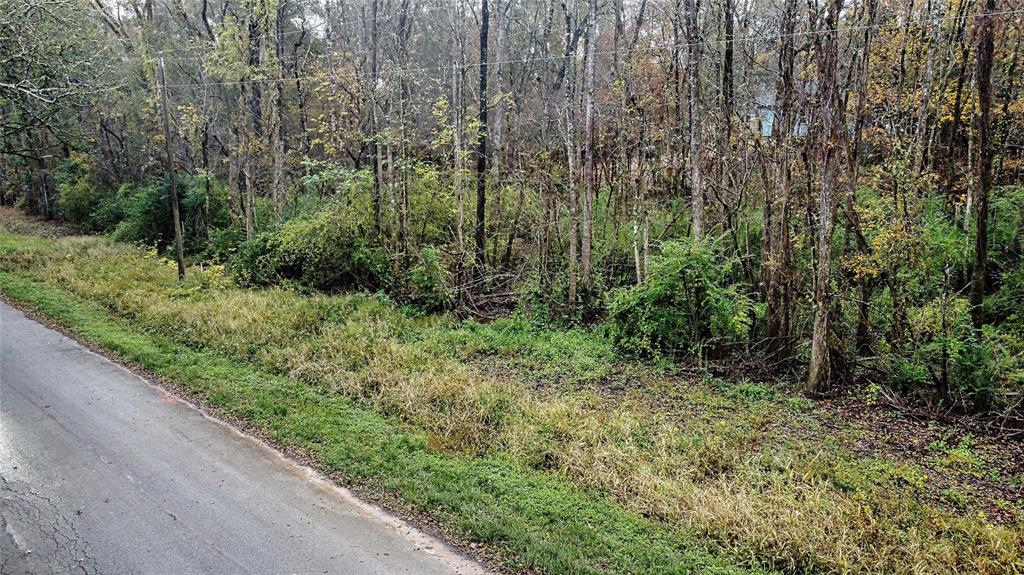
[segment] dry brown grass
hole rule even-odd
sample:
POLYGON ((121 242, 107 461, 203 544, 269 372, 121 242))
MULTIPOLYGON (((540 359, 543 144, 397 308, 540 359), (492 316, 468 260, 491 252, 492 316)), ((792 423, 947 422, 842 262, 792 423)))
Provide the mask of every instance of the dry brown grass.
POLYGON ((426 430, 435 449, 466 454, 501 454, 534 468, 545 469, 614 498, 620 505, 707 540, 740 559, 797 572, 924 574, 966 573, 995 574, 1024 572, 1024 528, 991 523, 980 514, 958 516, 927 503, 927 482, 913 466, 894 461, 861 460, 821 438, 766 441, 772 418, 799 417, 778 403, 737 410, 733 418, 671 421, 630 400, 614 403, 601 397, 536 391, 510 381, 485 377, 468 365, 406 337, 433 321, 428 318, 412 319, 372 296, 307 296, 280 289, 260 291, 176 285, 174 270, 152 254, 97 238, 0 242, 0 269, 17 270, 100 303, 136 324, 197 348, 206 348, 353 398, 412 427, 426 430))

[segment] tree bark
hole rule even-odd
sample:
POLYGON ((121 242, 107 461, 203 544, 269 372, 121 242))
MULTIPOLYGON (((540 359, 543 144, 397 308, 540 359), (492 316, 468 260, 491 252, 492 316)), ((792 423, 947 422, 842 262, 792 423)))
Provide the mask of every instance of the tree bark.
POLYGON ((238 222, 241 218, 242 213, 241 202, 239 154, 240 149, 237 126, 231 125, 228 130, 228 188, 229 210, 230 216, 232 223, 238 222))
MULTIPOLYGON (((274 15, 273 36, 275 51, 274 69, 276 75, 272 100, 270 145, 272 153, 272 192, 275 208, 275 215, 278 221, 282 220, 285 204, 284 160, 285 148, 283 129, 284 112, 283 107, 283 58, 284 54, 281 22, 284 16, 283 11, 285 3, 281 1, 274 15)), ((264 16, 268 19, 272 16, 268 14, 264 16)))
POLYGON ((790 141, 795 122, 794 95, 795 35, 798 0, 786 0, 780 21, 779 76, 776 87, 777 101, 774 112, 772 135, 775 141, 777 167, 775 176, 774 197, 766 197, 764 209, 764 246, 762 258, 762 279, 767 305, 767 335, 769 352, 778 364, 787 363, 792 355, 791 319, 794 296, 794 257, 790 226, 791 195, 790 141))
POLYGON ((845 126, 837 77, 838 55, 837 24, 844 0, 829 0, 823 29, 819 30, 816 49, 818 73, 817 77, 820 120, 818 146, 819 175, 817 236, 816 241, 816 265, 813 297, 815 306, 810 365, 805 387, 807 393, 818 394, 828 391, 839 374, 833 370, 839 351, 833 347, 831 326, 832 300, 831 290, 832 260, 831 243, 833 234, 838 193, 838 185, 845 126))
POLYGON ((512 2, 508 0, 495 0, 497 17, 495 23, 496 28, 495 57, 495 90, 497 98, 494 114, 491 138, 491 162, 490 167, 495 181, 500 183, 501 175, 501 165, 504 141, 506 105, 505 85, 506 67, 505 59, 508 18, 512 2))
POLYGON ((734 13, 733 0, 724 0, 723 5, 724 36, 723 40, 724 44, 722 67, 722 83, 721 87, 722 99, 722 128, 719 140, 719 163, 721 167, 720 174, 723 180, 726 173, 729 152, 731 145, 731 135, 734 100, 734 80, 733 76, 734 60, 734 13))
POLYGON ((970 295, 972 323, 979 331, 985 320, 983 305, 987 271, 988 249, 988 218, 989 196, 992 184, 992 172, 993 156, 991 144, 990 121, 992 102, 992 85, 991 78, 994 56, 994 18, 992 14, 996 9, 996 0, 986 0, 984 10, 977 16, 977 69, 976 82, 978 97, 978 114, 976 120, 977 148, 976 191, 977 195, 975 245, 970 295))
POLYGON ((595 67, 597 32, 597 0, 589 0, 587 27, 585 83, 584 132, 584 191, 582 204, 580 266, 580 272, 585 298, 588 297, 591 286, 591 257, 593 210, 596 183, 595 156, 594 152, 595 140, 595 67))
POLYGON ((700 96, 701 92, 700 69, 702 53, 698 14, 699 10, 699 0, 686 0, 686 35, 688 46, 688 60, 687 64, 688 78, 689 151, 688 155, 692 212, 692 237, 695 242, 703 241, 705 233, 705 206, 701 167, 701 143, 702 121, 700 115, 700 96))
POLYGON ((371 108, 369 128, 370 134, 370 151, 372 158, 373 184, 372 193, 372 203, 374 230, 379 235, 382 231, 381 218, 382 186, 382 156, 379 138, 380 125, 379 118, 377 89, 379 70, 379 0, 372 0, 371 6, 370 55, 370 87, 369 91, 371 108))
POLYGON ((482 277, 486 264, 485 224, 486 208, 486 183, 488 159, 487 155, 488 101, 487 89, 488 77, 488 60, 489 6, 488 0, 482 0, 481 18, 479 36, 479 103, 478 114, 479 126, 477 140, 477 167, 475 250, 475 264, 476 274, 478 278, 482 277))
POLYGON ((571 312, 574 312, 577 300, 579 232, 579 192, 576 171, 577 150, 574 118, 575 114, 574 88, 575 84, 575 70, 572 16, 564 1, 562 5, 565 19, 563 96, 565 120, 565 142, 567 171, 566 184, 568 191, 569 217, 569 229, 567 305, 571 312))
MULTIPOLYGON (((857 102, 855 110, 853 138, 848 150, 849 186, 847 197, 847 216, 857 244, 857 249, 863 254, 869 253, 870 249, 867 243, 856 207, 856 198, 859 175, 861 142, 865 120, 868 72, 870 63, 870 49, 872 36, 878 5, 877 0, 868 0, 866 7, 865 22, 859 66, 857 88, 857 102)), ((875 280, 862 278, 857 282, 860 292, 860 298, 857 304, 857 322, 855 336, 855 343, 857 354, 862 356, 869 353, 870 339, 870 302, 875 280)))

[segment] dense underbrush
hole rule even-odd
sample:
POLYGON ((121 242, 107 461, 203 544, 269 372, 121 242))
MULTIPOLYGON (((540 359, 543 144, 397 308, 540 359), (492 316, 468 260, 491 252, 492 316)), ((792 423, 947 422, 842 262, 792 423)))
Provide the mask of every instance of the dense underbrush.
MULTIPOLYGON (((696 364, 740 351, 749 356, 770 356, 770 365, 799 369, 808 359, 813 306, 809 294, 812 255, 809 237, 793 237, 787 310, 772 309, 762 279, 782 263, 757 252, 763 239, 759 213, 738 213, 747 235, 726 234, 695 244, 671 214, 682 207, 666 205, 650 215, 665 230, 639 268, 639 246, 601 205, 595 213, 594 263, 599 272, 574 303, 568 301, 567 260, 550 242, 566 242, 565 230, 551 229, 548 239, 531 234, 540 216, 527 200, 533 191, 511 184, 490 191, 495 205, 522 210, 515 221, 492 221, 486 235, 494 240, 485 247, 486 271, 475 267, 464 213, 462 245, 457 239, 456 200, 437 169, 420 163, 404 179, 410 204, 403 212, 400 225, 373 220, 373 181, 370 172, 312 163, 298 190, 293 190, 280 218, 265 197, 254 204, 255 233, 247 240, 238 206, 232 207, 224 182, 201 175, 179 178, 186 254, 194 264, 225 266, 232 282, 244 287, 275 287, 327 293, 375 292, 418 312, 452 311, 491 318, 506 316, 511 309, 531 323, 552 329, 593 328, 606 333, 620 355, 696 364), (789 335, 773 334, 783 313, 789 335)), ((1020 248, 1024 222, 1024 187, 1003 187, 993 191, 988 287, 983 330, 974 328, 965 284, 971 276, 973 231, 968 221, 950 212, 946 198, 927 186, 894 205, 888 189, 903 177, 898 165, 871 168, 857 194, 858 231, 838 231, 834 242, 839 261, 833 288, 837 300, 833 313, 837 345, 861 390, 876 385, 912 404, 939 411, 981 414, 1024 425, 1024 321, 1020 312, 1024 292, 1024 266, 1020 248)), ((64 218, 84 231, 108 233, 112 238, 164 251, 172 240, 167 183, 163 179, 129 183, 112 190, 99 183, 85 157, 73 156, 60 171, 58 209, 64 218)))

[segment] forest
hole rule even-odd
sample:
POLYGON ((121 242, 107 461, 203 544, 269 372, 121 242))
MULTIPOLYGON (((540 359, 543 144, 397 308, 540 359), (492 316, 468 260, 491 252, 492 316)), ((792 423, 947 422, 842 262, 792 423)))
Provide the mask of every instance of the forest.
MULTIPOLYGON (((142 329, 194 349, 214 351, 356 404, 424 434, 427 452, 501 458, 603 495, 641 520, 702 541, 739 566, 792 573, 1020 573, 1024 478, 1017 443, 1024 433, 1024 2, 1012 0, 0 0, 0 203, 90 238, 36 237, 38 222, 8 215, 0 241, 0 291, 17 300, 51 284, 142 329), (894 426, 920 452, 928 481, 830 426, 885 407, 865 444, 883 443, 878 427, 894 426), (698 431, 679 414, 713 419, 698 431), (719 400, 744 406, 731 416, 719 400), (943 436, 946 424, 970 433, 943 436)), ((457 501, 437 519, 473 540, 497 541, 509 564, 547 572, 670 572, 668 550, 607 547, 610 558, 574 546, 551 535, 547 543, 462 519, 457 501)), ((442 506, 409 495, 423 484, 381 487, 416 506, 442 506)), ((397 472, 337 465, 357 483, 397 472)), ((230 410, 231 393, 201 387, 230 410)))

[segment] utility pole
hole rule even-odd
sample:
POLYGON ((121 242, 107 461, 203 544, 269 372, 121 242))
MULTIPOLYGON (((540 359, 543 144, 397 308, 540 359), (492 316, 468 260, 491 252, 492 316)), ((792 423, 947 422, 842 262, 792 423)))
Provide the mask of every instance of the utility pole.
POLYGON ((185 277, 185 270, 183 252, 182 234, 174 164, 170 131, 167 91, 164 67, 163 51, 158 54, 159 62, 162 110, 163 108, 163 130, 164 134, 167 169, 168 174, 175 242, 176 258, 179 281, 183 281, 185 277))
POLYGON ((475 245, 475 275, 478 279, 483 276, 486 265, 485 225, 486 177, 488 162, 487 148, 488 128, 488 97, 487 90, 488 68, 489 1, 482 0, 481 17, 479 36, 480 71, 479 80, 479 123, 477 143, 477 183, 475 245))

